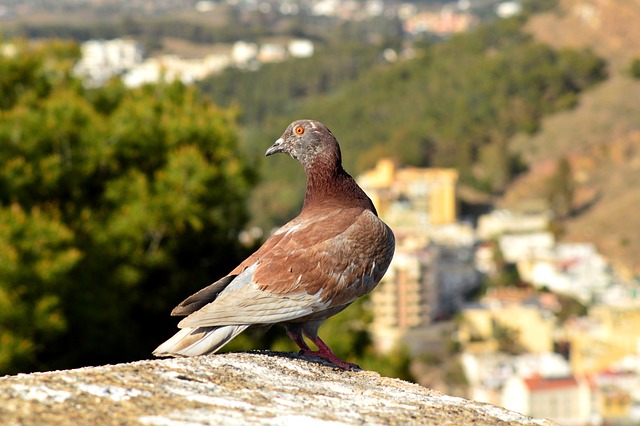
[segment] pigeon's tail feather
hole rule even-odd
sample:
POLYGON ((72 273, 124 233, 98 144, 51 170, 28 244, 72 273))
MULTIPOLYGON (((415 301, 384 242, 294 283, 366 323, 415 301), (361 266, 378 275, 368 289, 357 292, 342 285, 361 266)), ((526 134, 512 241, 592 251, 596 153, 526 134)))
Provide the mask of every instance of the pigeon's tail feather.
POLYGON ((187 328, 182 329, 152 352, 154 356, 195 356, 207 354, 215 352, 221 348, 248 327, 248 325, 229 325, 231 326, 209 327, 187 328))

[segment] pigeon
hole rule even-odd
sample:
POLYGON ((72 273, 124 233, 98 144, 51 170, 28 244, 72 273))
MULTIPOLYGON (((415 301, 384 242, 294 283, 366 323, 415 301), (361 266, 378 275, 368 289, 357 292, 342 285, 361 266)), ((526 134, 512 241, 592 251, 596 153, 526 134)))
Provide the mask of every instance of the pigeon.
POLYGON ((328 318, 342 311, 357 299, 368 293, 379 283, 391 262, 395 248, 395 239, 392 230, 379 218, 372 201, 343 168, 340 147, 335 137, 323 123, 312 120, 297 120, 290 124, 282 135, 266 152, 266 156, 284 152, 302 164, 306 175, 306 192, 301 213, 269 237, 262 246, 227 275, 184 300, 170 314, 174 316, 186 316, 178 324, 180 330, 152 353, 157 356, 195 356, 214 353, 248 327, 283 325, 287 334, 299 347, 301 354, 323 359, 342 369, 353 370, 360 367, 339 359, 318 335, 319 326, 328 318), (305 336, 318 348, 314 352, 305 341, 305 336))

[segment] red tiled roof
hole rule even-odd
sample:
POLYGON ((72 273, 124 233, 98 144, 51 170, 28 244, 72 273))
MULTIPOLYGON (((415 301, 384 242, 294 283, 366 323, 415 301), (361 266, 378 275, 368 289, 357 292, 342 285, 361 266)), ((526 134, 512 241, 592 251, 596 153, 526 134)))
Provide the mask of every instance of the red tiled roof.
POLYGON ((528 378, 524 379, 525 384, 530 391, 539 391, 561 389, 565 388, 578 387, 578 382, 574 377, 560 378, 545 378, 538 376, 533 376, 528 378))

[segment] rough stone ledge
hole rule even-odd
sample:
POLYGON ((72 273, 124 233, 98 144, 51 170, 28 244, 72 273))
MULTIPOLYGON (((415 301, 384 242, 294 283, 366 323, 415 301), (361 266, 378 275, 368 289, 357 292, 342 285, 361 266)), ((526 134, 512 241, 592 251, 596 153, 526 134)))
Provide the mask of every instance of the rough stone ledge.
POLYGON ((148 360, 122 364, 0 377, 0 425, 155 425, 159 426, 232 425, 298 425, 302 426, 357 425, 405 425, 410 424, 433 425, 555 425, 552 421, 533 419, 499 407, 445 395, 405 381, 381 377, 378 373, 367 371, 350 372, 338 370, 323 362, 293 354, 266 352, 222 354, 192 358, 148 360))

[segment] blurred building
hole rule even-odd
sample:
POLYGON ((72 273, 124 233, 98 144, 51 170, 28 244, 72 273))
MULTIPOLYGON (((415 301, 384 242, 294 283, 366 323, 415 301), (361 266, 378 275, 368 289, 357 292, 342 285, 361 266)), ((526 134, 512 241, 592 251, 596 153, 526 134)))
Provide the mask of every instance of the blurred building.
POLYGON ((136 40, 122 39, 115 39, 111 40, 90 40, 81 44, 81 58, 76 65, 74 69, 74 73, 84 79, 85 83, 90 86, 97 86, 101 85, 111 78, 122 74, 142 63, 143 57, 143 51, 141 46, 136 40))
POLYGON ((374 319, 372 331, 378 350, 386 351, 401 345, 407 345, 413 353, 424 352, 432 341, 441 342, 441 336, 433 336, 433 321, 451 317, 463 304, 465 295, 479 285, 479 275, 475 268, 473 245, 473 231, 471 227, 457 222, 456 186, 459 174, 453 169, 419 168, 412 167, 398 168, 391 159, 383 159, 378 162, 375 168, 357 177, 358 183, 372 199, 380 215, 394 231, 397 241, 396 253, 387 273, 372 296, 374 319))
POLYGON ((567 322, 563 330, 563 339, 569 342, 571 367, 575 374, 591 374, 604 371, 614 363, 626 357, 640 353, 640 304, 635 303, 619 306, 609 306, 603 305, 592 307, 587 318, 580 318, 567 322))
MULTIPOLYGON (((544 212, 521 213, 505 210, 499 210, 479 217, 476 237, 483 241, 496 240, 503 260, 516 266, 520 279, 540 289, 545 289, 572 297, 587 305, 606 299, 612 299, 614 287, 620 283, 608 262, 598 251, 593 243, 582 242, 558 243, 550 229, 550 216, 544 212)), ((478 254, 479 267, 489 274, 492 270, 490 246, 486 244, 478 254)))
POLYGON ((454 224, 457 219, 456 187, 459 173, 454 169, 438 168, 417 168, 413 167, 397 168, 393 161, 389 159, 383 159, 378 162, 375 168, 362 174, 357 178, 358 182, 363 189, 371 198, 378 210, 380 215, 395 231, 408 230, 415 232, 422 232, 427 231, 429 227, 436 225, 454 224))
POLYGON ((124 83, 129 87, 136 87, 145 84, 151 83, 180 81, 185 84, 190 84, 203 79, 210 75, 221 71, 230 65, 231 61, 228 52, 213 53, 202 58, 192 59, 188 59, 182 58, 176 55, 163 55, 147 59, 147 60, 128 71, 123 77, 124 83))
POLYGON ((584 378, 577 378, 573 376, 563 377, 544 377, 537 375, 526 377, 515 375, 506 381, 503 389, 501 405, 509 409, 537 418, 547 418, 555 421, 564 426, 581 426, 595 423, 597 406, 594 400, 590 382, 584 378))
MULTIPOLYGON (((599 409, 604 424, 613 425, 636 425, 640 424, 640 376, 637 371, 628 370, 618 371, 607 370, 595 376, 595 381, 599 397, 598 399, 599 409)), ((640 356, 636 356, 633 360, 637 367, 640 367, 640 356)))
POLYGON ((492 291, 478 303, 467 306, 462 310, 458 333, 458 339, 464 352, 477 353, 499 351, 526 352, 535 354, 553 352, 554 343, 554 328, 556 323, 553 311, 559 309, 558 302, 552 294, 538 294, 534 291, 514 288, 500 288, 492 291))
POLYGON ((431 33, 443 36, 467 31, 478 22, 477 18, 471 14, 454 10, 449 7, 443 7, 439 12, 421 12, 409 17, 403 23, 403 28, 408 34, 415 35, 423 33, 431 33))
POLYGON ((569 295, 588 305, 605 292, 613 284, 615 279, 610 270, 608 263, 602 255, 598 253, 595 245, 591 243, 557 243, 551 252, 545 255, 533 256, 527 259, 522 259, 518 264, 518 269, 522 278, 539 288, 545 288, 558 293, 569 295))
POLYGON ((483 215, 478 218, 477 231, 478 238, 482 240, 490 240, 504 234, 518 234, 540 232, 550 229, 551 219, 550 215, 544 212, 526 213, 520 213, 507 210, 495 210, 491 212, 483 215))
POLYGON ((526 262, 532 259, 551 257, 552 252, 555 246, 555 238, 553 234, 548 232, 517 233, 519 234, 505 234, 499 237, 498 241, 499 247, 505 262, 518 265, 522 262, 526 262))
POLYGON ((550 378, 569 377, 571 373, 569 363, 560 355, 556 353, 545 353, 513 355, 502 352, 487 351, 477 353, 463 352, 460 358, 469 387, 467 396, 471 399, 482 402, 500 405, 504 399, 503 392, 506 384, 513 376, 526 377, 543 377, 550 378))
POLYGON ((151 83, 179 81, 185 84, 191 84, 230 67, 256 71, 264 63, 281 62, 290 58, 308 58, 314 54, 314 45, 312 41, 304 39, 286 39, 261 44, 239 41, 230 46, 219 44, 212 46, 208 54, 197 58, 184 58, 174 54, 165 54, 143 59, 143 53, 140 44, 134 40, 122 39, 113 40, 93 40, 83 43, 81 47, 82 56, 73 72, 82 78, 87 86, 95 87, 103 84, 112 77, 121 76, 126 86, 133 87, 151 83))
POLYGON ((241 69, 256 69, 259 67, 258 58, 259 48, 258 44, 242 41, 238 41, 233 44, 231 55, 231 60, 234 65, 235 66, 241 69))
POLYGON ((441 336, 431 336, 434 321, 451 317, 464 303, 464 296, 479 285, 479 276, 474 266, 472 249, 468 247, 456 247, 438 246, 433 244, 416 250, 399 248, 387 273, 372 296, 374 319, 372 326, 372 334, 377 348, 382 351, 388 351, 401 345, 407 346, 413 354, 418 354, 428 350, 429 342, 434 340, 441 341, 441 336))
POLYGON ((304 39, 294 39, 289 42, 288 47, 288 51, 291 56, 297 58, 307 58, 313 56, 314 52, 314 45, 312 41, 304 39))

